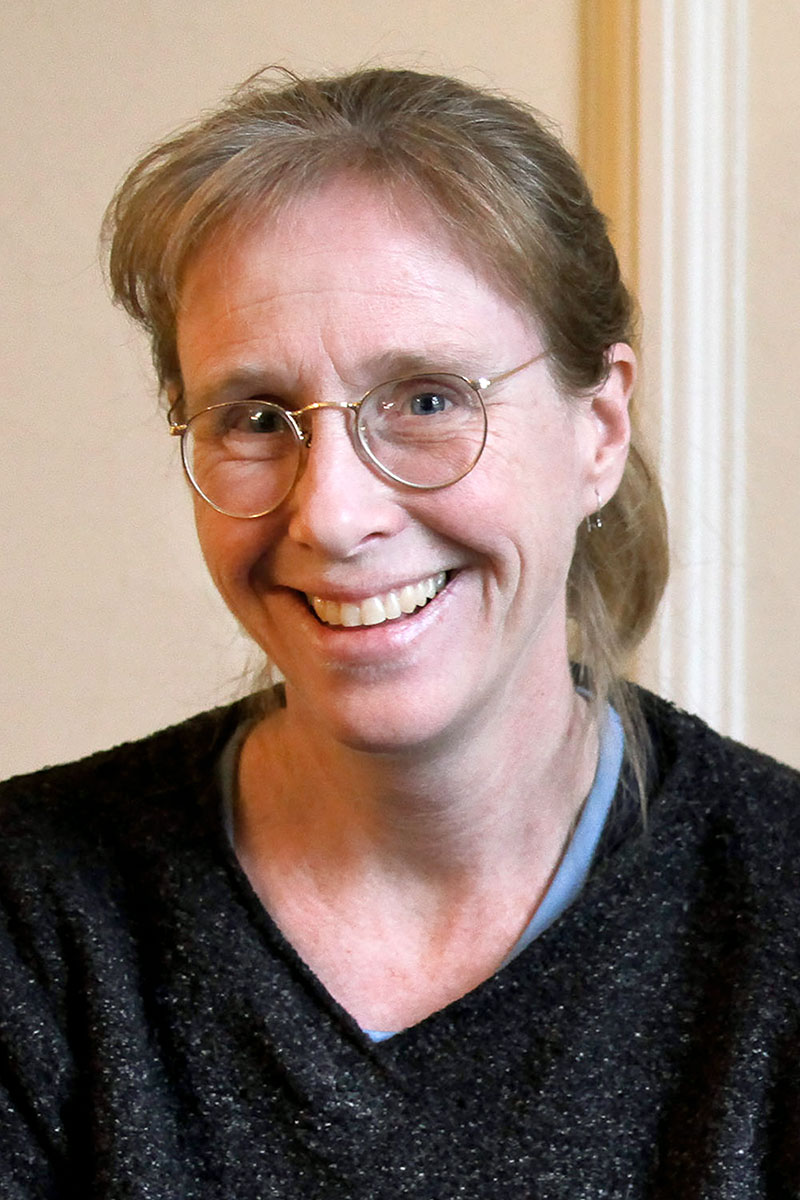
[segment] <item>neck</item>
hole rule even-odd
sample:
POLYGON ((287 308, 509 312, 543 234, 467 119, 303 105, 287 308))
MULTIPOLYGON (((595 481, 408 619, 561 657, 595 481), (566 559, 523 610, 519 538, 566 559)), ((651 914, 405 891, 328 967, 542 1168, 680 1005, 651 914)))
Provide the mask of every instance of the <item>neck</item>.
POLYGON ((310 740, 302 713, 293 712, 291 693, 287 708, 273 714, 253 730, 246 743, 241 766, 241 802, 237 820, 237 837, 252 859, 261 846, 301 855, 305 862, 336 863, 340 879, 350 869, 384 870, 393 876, 418 875, 446 886, 468 878, 474 887, 480 878, 510 878, 520 870, 530 883, 531 873, 549 874, 589 790, 596 766, 597 738, 587 704, 574 692, 568 670, 559 687, 543 689, 547 702, 528 696, 514 706, 515 720, 506 708, 501 721, 464 731, 460 737, 409 752, 374 754, 342 745, 317 730, 310 740))
POLYGON ((482 721, 449 744, 401 754, 371 754, 339 744, 299 719, 291 704, 257 726, 245 743, 240 770, 240 799, 236 820, 237 852, 255 890, 286 937, 334 997, 366 1028, 401 1029, 465 994, 498 969, 540 903, 558 865, 595 770, 597 741, 587 704, 574 693, 567 671, 563 688, 542 688, 550 702, 537 706, 529 694, 515 709, 518 719, 510 719, 508 706, 493 730, 482 721))

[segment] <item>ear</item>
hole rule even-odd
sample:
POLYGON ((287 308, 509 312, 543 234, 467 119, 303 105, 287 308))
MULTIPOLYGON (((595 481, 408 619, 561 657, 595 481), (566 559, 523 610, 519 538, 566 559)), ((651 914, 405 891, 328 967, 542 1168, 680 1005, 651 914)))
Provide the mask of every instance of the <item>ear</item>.
POLYGON ((588 397, 585 478, 584 516, 594 513, 598 507, 598 496, 601 505, 605 505, 618 489, 627 458, 630 436, 629 402, 635 382, 637 369, 636 356, 628 343, 616 343, 608 351, 608 373, 600 387, 588 397))

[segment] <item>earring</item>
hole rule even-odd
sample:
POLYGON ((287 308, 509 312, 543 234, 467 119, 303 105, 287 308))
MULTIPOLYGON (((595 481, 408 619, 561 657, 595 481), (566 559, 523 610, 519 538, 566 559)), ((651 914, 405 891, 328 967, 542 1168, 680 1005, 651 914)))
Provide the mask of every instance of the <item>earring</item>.
POLYGON ((594 490, 597 504, 596 509, 593 513, 588 514, 586 518, 587 531, 590 533, 603 527, 603 521, 601 513, 602 505, 600 495, 596 487, 594 490))

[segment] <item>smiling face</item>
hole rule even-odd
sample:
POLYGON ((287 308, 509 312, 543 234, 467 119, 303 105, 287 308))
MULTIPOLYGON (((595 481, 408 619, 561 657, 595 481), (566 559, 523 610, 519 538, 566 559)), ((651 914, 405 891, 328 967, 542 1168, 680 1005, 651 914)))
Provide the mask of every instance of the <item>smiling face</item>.
MULTIPOLYGON (((487 391, 488 437, 476 467, 456 484, 437 491, 415 491, 384 478, 356 452, 348 425, 353 416, 328 408, 311 415, 312 442, 293 492, 273 513, 250 521, 227 517, 195 498, 198 535, 212 578, 234 615, 286 675, 288 713, 347 744, 373 750, 405 749, 469 735, 479 721, 529 719, 532 705, 569 684, 566 641, 565 585, 578 523, 615 489, 623 468, 627 433, 625 403, 632 378, 632 359, 622 347, 602 392, 593 400, 566 400, 556 392, 545 358, 487 391)), ((463 261, 418 202, 393 203, 364 182, 338 180, 268 225, 234 239, 221 239, 200 252, 186 274, 179 309, 178 347, 188 413, 223 400, 267 398, 293 410, 309 404, 353 402, 379 383, 425 368, 476 377, 497 375, 527 361, 543 349, 533 318, 463 261)))

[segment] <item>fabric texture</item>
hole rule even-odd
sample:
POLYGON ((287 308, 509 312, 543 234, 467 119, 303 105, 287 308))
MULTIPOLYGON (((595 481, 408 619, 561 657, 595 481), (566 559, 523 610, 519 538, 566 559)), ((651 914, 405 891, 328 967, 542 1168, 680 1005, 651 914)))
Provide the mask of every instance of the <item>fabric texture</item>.
POLYGON ((124 1197, 128 1200, 246 1200, 273 1197, 356 1200, 522 1197, 549 1200, 756 1200, 800 1197, 800 776, 719 736, 698 721, 649 696, 644 699, 656 753, 647 826, 623 781, 583 892, 565 913, 508 966, 465 997, 384 1043, 372 1044, 299 959, 264 912, 235 859, 224 831, 214 763, 243 714, 235 705, 87 760, 9 781, 0 792, 0 1191, 7 1200, 124 1197))

